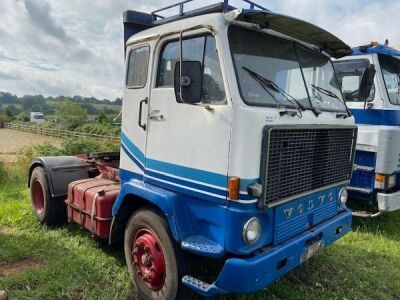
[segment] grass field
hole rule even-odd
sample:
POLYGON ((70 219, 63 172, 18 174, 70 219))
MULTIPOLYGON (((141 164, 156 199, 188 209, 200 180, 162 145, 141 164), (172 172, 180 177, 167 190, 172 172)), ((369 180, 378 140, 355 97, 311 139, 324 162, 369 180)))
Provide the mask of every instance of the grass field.
MULTIPOLYGON (((110 247, 73 224, 57 229, 47 229, 37 223, 32 214, 28 191, 21 175, 0 179, 0 290, 7 290, 11 299, 132 299, 133 291, 127 271, 121 245, 110 247)), ((400 299, 400 213, 391 213, 375 219, 355 219, 352 233, 273 284, 257 294, 234 297, 220 297, 220 299, 400 299)))

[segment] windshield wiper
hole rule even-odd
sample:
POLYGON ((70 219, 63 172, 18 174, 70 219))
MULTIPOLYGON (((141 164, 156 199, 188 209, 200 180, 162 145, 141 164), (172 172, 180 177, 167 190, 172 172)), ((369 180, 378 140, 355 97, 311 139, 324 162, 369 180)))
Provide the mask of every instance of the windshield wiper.
POLYGON ((286 110, 283 114, 289 114, 289 111, 288 111, 286 106, 271 93, 270 93, 269 89, 284 96, 285 99, 296 107, 299 113, 298 117, 302 117, 301 111, 305 111, 306 109, 304 106, 293 97, 287 93, 282 89, 274 82, 249 69, 246 67, 242 66, 242 68, 250 74, 268 93, 275 101, 279 105, 285 108, 286 110))
MULTIPOLYGON (((352 115, 346 104, 342 102, 342 101, 336 94, 331 91, 315 85, 314 84, 310 84, 313 89, 329 97, 337 99, 340 102, 345 106, 347 114, 346 117, 350 117, 352 115)), ((338 113, 337 116, 338 118, 345 117, 344 114, 338 113)))

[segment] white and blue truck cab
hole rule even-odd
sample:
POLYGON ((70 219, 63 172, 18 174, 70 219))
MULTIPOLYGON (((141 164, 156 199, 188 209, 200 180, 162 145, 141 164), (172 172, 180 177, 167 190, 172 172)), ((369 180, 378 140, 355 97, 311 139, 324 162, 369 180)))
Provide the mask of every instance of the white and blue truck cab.
POLYGON ((307 22, 272 12, 247 0, 250 9, 235 9, 226 1, 191 11, 184 11, 185 1, 165 9, 179 8, 179 15, 163 18, 161 9, 151 13, 125 11, 124 16, 126 71, 122 115, 121 152, 117 155, 97 154, 84 157, 38 158, 33 162, 29 176, 34 210, 42 224, 59 219, 47 215, 63 209, 53 207, 65 202, 68 206, 68 217, 98 235, 112 242, 123 236, 126 260, 139 299, 187 299, 185 292, 189 288, 205 296, 230 293, 253 293, 265 287, 350 231, 352 216, 346 205, 348 184, 352 174, 357 134, 357 127, 345 104, 330 57, 342 57, 350 54, 351 50, 344 42, 328 32, 307 22), (192 260, 201 257, 205 258, 208 264, 222 263, 215 278, 199 279, 192 260), (95 208, 113 200, 110 232, 96 231, 97 223, 111 221, 106 217, 99 217, 95 208))
POLYGON ((358 134, 355 162, 355 168, 350 185, 347 189, 351 198, 370 203, 378 208, 378 212, 365 216, 376 216, 384 212, 399 210, 400 206, 400 52, 390 47, 387 44, 383 45, 373 41, 371 44, 360 46, 353 49, 353 55, 337 60, 334 64, 344 97, 354 116, 359 129, 358 134), (365 76, 365 71, 374 70, 371 79, 372 88, 369 94, 363 96, 359 91, 359 86, 365 76))

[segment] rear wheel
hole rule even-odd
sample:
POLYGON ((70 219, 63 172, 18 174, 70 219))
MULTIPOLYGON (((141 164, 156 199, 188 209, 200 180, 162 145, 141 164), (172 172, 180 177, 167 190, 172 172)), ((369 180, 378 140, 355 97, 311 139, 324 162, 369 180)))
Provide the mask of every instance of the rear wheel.
POLYGON ((46 178, 45 171, 42 167, 36 167, 33 171, 31 176, 30 185, 31 196, 32 204, 33 211, 36 217, 41 224, 45 224, 51 226, 59 225, 65 222, 66 217, 65 210, 65 204, 59 199, 53 199, 50 192, 47 182, 46 178))
POLYGON ((136 290, 137 299, 175 299, 180 298, 185 299, 184 294, 189 291, 181 285, 180 279, 182 275, 183 265, 183 255, 182 250, 178 248, 170 236, 167 221, 154 210, 151 208, 137 210, 131 217, 126 227, 124 243, 126 261, 134 285, 136 290))

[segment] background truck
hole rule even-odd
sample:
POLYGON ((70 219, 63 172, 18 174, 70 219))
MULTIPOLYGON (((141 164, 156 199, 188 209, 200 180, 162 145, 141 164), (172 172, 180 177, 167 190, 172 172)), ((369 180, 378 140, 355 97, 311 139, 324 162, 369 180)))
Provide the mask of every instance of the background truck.
POLYGON ((41 112, 30 112, 30 122, 35 123, 43 123, 45 121, 44 118, 44 114, 41 112))
POLYGON ((355 168, 350 184, 347 188, 351 197, 361 201, 366 201, 378 208, 378 212, 370 213, 356 212, 356 215, 365 216, 376 216, 386 211, 392 211, 400 209, 400 163, 400 52, 388 46, 388 42, 384 45, 373 42, 369 44, 354 48, 352 56, 345 57, 335 62, 335 68, 346 101, 354 116, 359 129, 355 162, 355 168), (371 80, 372 90, 367 95, 359 91, 359 85, 369 84, 371 80))
POLYGON ((249 9, 234 9, 227 1, 191 11, 184 10, 185 1, 149 14, 135 11, 125 11, 124 18, 126 73, 122 116, 121 153, 94 153, 77 157, 40 157, 34 160, 28 173, 34 212, 41 223, 55 226, 67 218, 112 243, 123 238, 127 265, 139 298, 150 299, 186 298, 187 287, 205 296, 230 293, 251 293, 261 289, 348 233, 351 227, 351 212, 346 207, 347 193, 345 188, 351 177, 356 142, 357 130, 344 102, 332 64, 327 54, 338 57, 350 54, 352 50, 339 39, 321 28, 291 17, 274 13, 252 2, 249 9), (163 9, 179 8, 179 15, 165 18, 161 16, 163 9), (203 276, 211 267, 218 268, 215 276, 203 276), (200 269, 193 268, 194 261, 205 261, 200 269))

